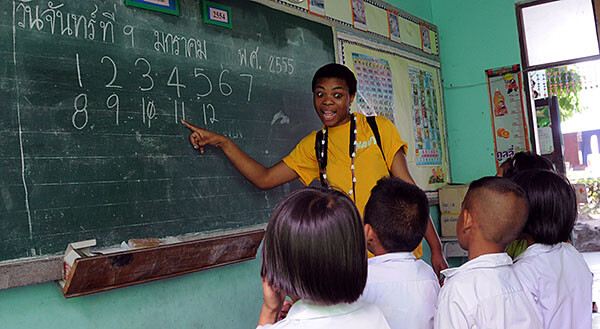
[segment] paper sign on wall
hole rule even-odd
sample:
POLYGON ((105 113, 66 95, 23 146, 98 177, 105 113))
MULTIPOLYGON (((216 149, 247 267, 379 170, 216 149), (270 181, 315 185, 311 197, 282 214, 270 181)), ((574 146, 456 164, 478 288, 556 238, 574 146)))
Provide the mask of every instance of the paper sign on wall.
POLYGON ((522 83, 519 64, 513 66, 496 69, 492 69, 486 70, 490 103, 493 133, 494 138, 496 167, 497 167, 516 153, 522 151, 529 151, 530 147, 528 137, 522 93, 522 83))

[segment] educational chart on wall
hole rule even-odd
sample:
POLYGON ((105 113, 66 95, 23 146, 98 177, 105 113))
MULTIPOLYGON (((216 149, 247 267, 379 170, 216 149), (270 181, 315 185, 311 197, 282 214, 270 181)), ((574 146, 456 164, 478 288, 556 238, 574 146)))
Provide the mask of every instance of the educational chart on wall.
POLYGON ((227 1, 233 29, 203 23, 201 1, 179 0, 180 16, 126 6, 124 0, 13 0, 0 2, 0 62, 0 158, 0 261, 63 252, 68 243, 95 238, 99 247, 111 246, 132 238, 157 238, 246 228, 266 223, 277 202, 295 186, 287 184, 269 191, 259 190, 241 176, 217 148, 207 147, 202 156, 189 143, 189 130, 181 124, 181 119, 228 136, 257 161, 267 166, 273 165, 290 152, 300 139, 322 125, 312 109, 311 77, 321 65, 334 61, 333 35, 330 27, 247 0, 227 1))
POLYGON ((493 132, 496 156, 496 167, 519 151, 529 151, 529 144, 522 93, 522 85, 519 65, 513 65, 513 66, 495 69, 486 70, 488 85, 493 132))
POLYGON ((435 85, 434 75, 431 71, 423 70, 409 65, 408 72, 410 84, 412 108, 412 119, 414 129, 415 151, 416 161, 418 165, 442 165, 442 153, 441 134, 438 117, 437 89, 435 85))
MULTIPOLYGON (((394 49, 383 47, 379 44, 338 31, 338 48, 340 61, 355 72, 359 81, 359 90, 363 82, 359 78, 365 73, 365 67, 377 63, 382 71, 374 78, 381 83, 389 70, 391 82, 389 92, 392 99, 392 104, 389 110, 393 112, 394 123, 402 139, 408 144, 407 157, 407 163, 411 174, 418 186, 427 191, 435 191, 439 188, 445 186, 449 179, 448 175, 449 171, 446 142, 444 116, 441 96, 439 67, 435 62, 413 57, 409 58, 410 54, 400 53, 393 53, 394 49), (418 97, 416 101, 419 106, 418 116, 422 130, 425 124, 429 130, 429 141, 433 147, 433 138, 436 138, 437 156, 436 160, 429 160, 429 164, 424 164, 424 157, 417 158, 417 154, 422 155, 425 142, 420 146, 415 142, 416 130, 413 117, 415 106, 413 102, 413 91, 415 84, 418 97), (423 115, 423 106, 425 111, 423 115)), ((353 104, 352 110, 357 112, 362 110, 360 101, 353 104)), ((422 138, 424 137, 421 129, 422 138)))
POLYGON ((357 106, 360 112, 368 116, 376 115, 385 117, 395 122, 394 114, 395 116, 393 97, 394 93, 393 90, 392 73, 388 61, 382 59, 369 56, 363 54, 353 53, 352 57, 355 69, 355 72, 358 83, 357 92, 357 106))

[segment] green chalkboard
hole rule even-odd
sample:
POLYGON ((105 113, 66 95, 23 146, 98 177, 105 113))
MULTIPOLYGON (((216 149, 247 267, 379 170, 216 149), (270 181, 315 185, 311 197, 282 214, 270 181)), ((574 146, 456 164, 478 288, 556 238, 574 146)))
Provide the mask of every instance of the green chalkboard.
POLYGON ((201 1, 179 0, 180 17, 127 6, 124 0, 26 0, 0 1, 0 240, 0 261, 63 252, 68 242, 97 238, 99 246, 112 246, 130 238, 163 237, 241 228, 267 222, 269 214, 281 198, 294 187, 287 184, 269 191, 261 191, 245 180, 229 163, 219 149, 211 148, 202 156, 189 145, 187 129, 179 123, 182 117, 192 123, 227 135, 258 161, 269 166, 288 154, 303 136, 321 126, 312 106, 310 81, 317 68, 334 60, 333 37, 330 27, 246 0, 225 1, 231 9, 232 29, 202 23, 201 1))

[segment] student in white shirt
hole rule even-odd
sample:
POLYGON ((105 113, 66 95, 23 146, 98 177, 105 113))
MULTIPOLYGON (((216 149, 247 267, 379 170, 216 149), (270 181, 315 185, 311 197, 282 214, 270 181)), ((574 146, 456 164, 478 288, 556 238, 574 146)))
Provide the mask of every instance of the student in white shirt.
POLYGON ((514 270, 525 287, 530 291, 543 318, 544 329, 561 329, 566 328, 575 329, 592 328, 592 275, 582 256, 568 241, 577 216, 577 205, 575 191, 568 181, 554 172, 543 170, 532 170, 518 175, 512 179, 525 190, 529 199, 529 215, 523 231, 528 241, 528 248, 515 259, 514 270))
POLYGON ((524 191, 517 185, 508 179, 500 177, 485 177, 471 183, 464 200, 457 224, 457 235, 460 246, 468 251, 468 262, 457 268, 449 269, 442 272, 445 277, 445 282, 440 292, 434 328, 539 329, 543 328, 532 297, 519 281, 512 267, 512 260, 504 251, 508 243, 514 240, 527 220, 528 204, 524 191))
POLYGON ((263 278, 263 294, 264 300, 259 319, 258 328, 305 328, 390 329, 381 311, 374 305, 357 301, 364 289, 367 275, 367 261, 364 231, 360 216, 352 200, 341 192, 333 190, 305 188, 291 193, 277 206, 269 221, 263 242, 261 274, 263 278), (290 309, 285 320, 276 322, 276 318, 286 295, 297 301, 290 309))
POLYGON ((422 240, 429 221, 429 202, 424 192, 418 187, 397 178, 391 177, 380 179, 372 190, 364 212, 365 235, 368 249, 376 256, 368 259, 368 268, 367 283, 363 294, 359 300, 375 304, 380 308, 392 329, 432 329, 436 308, 437 297, 440 288, 437 276, 429 265, 421 260, 417 260, 412 252, 422 240))

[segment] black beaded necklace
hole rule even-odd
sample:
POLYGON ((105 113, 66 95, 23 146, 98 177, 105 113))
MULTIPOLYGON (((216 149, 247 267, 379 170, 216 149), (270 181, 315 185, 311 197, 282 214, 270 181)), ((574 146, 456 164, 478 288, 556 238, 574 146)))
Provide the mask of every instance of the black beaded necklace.
MULTIPOLYGON (((316 150, 320 180, 323 187, 330 188, 330 185, 327 179, 327 175, 326 171, 327 161, 328 135, 328 128, 326 125, 318 134, 322 134, 322 137, 317 136, 317 142, 315 146, 316 150)), ((356 204, 356 189, 355 191, 356 182, 354 160, 356 156, 357 140, 356 116, 354 114, 350 114, 349 151, 349 156, 351 160, 352 188, 348 193, 353 198, 356 204)))

